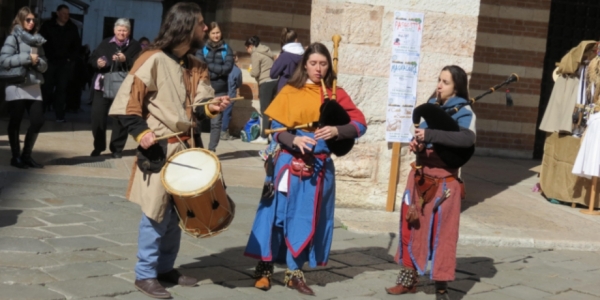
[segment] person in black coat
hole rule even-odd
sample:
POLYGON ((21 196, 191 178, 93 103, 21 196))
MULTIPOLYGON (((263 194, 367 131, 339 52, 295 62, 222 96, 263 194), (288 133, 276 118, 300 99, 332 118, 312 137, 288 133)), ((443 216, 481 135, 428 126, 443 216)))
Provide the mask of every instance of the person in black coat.
POLYGON ((45 109, 50 109, 51 105, 54 109, 57 122, 65 122, 65 112, 66 106, 68 85, 72 75, 74 63, 78 57, 81 44, 78 27, 70 20, 69 8, 66 5, 62 4, 57 7, 56 14, 56 18, 48 21, 43 24, 39 32, 47 41, 43 46, 48 62, 48 69, 45 74, 45 82, 42 86, 42 91, 45 109))
MULTIPOLYGON (((94 149, 90 156, 99 156, 106 148, 106 129, 108 113, 114 99, 109 98, 105 98, 103 93, 104 75, 111 71, 111 66, 114 65, 114 71, 121 70, 127 71, 132 67, 135 59, 141 51, 140 44, 135 40, 129 37, 131 27, 129 19, 121 18, 116 21, 114 28, 115 36, 103 40, 90 56, 88 62, 93 68, 95 73, 92 80, 93 93, 92 108, 92 133, 94 137, 94 149)), ((111 139, 109 148, 114 158, 121 158, 127 139, 127 130, 115 119, 113 121, 111 139)))
MULTIPOLYGON (((228 94, 228 77, 233 68, 234 62, 233 50, 222 40, 222 33, 217 22, 211 22, 209 29, 209 39, 204 47, 197 51, 196 56, 207 64, 211 81, 211 85, 215 91, 215 96, 224 96, 228 94)), ((225 139, 224 133, 221 132, 222 122, 222 114, 218 114, 215 118, 211 119, 210 139, 208 149, 214 152, 222 136, 225 139)))

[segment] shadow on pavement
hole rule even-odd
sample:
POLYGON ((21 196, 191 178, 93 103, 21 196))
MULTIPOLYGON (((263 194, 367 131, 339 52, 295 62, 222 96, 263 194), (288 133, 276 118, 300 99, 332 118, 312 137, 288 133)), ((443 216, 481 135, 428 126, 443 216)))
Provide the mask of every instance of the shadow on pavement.
POLYGON ((14 225, 17 223, 18 217, 23 211, 21 210, 10 209, 4 210, 5 209, 0 209, 0 228, 14 225))
MULTIPOLYGON (((389 248, 377 247, 362 247, 331 251, 329 261, 327 266, 311 269, 307 265, 303 268, 308 285, 325 286, 329 284, 356 279, 358 284, 363 280, 378 280, 370 289, 378 293, 385 293, 383 289, 394 285, 399 267, 395 262, 393 256, 389 254, 389 248)), ((195 277, 202 281, 209 281, 230 288, 245 288, 253 286, 253 275, 257 260, 243 256, 244 247, 229 248, 222 252, 196 258, 197 262, 180 265, 179 269, 183 274, 195 277)), ((461 299, 483 278, 493 278, 497 272, 493 259, 486 257, 458 257, 457 262, 456 280, 449 283, 450 292, 452 299, 461 299)), ((427 294, 435 294, 434 282, 429 279, 429 272, 420 277, 417 291, 427 294)), ((274 285, 282 285, 286 266, 277 263, 273 276, 274 285)))
POLYGON ((218 155, 219 160, 223 161, 226 160, 231 160, 240 158, 253 157, 258 157, 258 150, 236 150, 238 151, 234 151, 221 154, 218 155))
POLYGON ((537 160, 515 159, 474 156, 461 170, 461 178, 465 181, 466 197, 462 202, 461 213, 472 207, 492 198, 513 186, 517 185, 527 179, 537 175, 529 170, 542 162, 537 160))

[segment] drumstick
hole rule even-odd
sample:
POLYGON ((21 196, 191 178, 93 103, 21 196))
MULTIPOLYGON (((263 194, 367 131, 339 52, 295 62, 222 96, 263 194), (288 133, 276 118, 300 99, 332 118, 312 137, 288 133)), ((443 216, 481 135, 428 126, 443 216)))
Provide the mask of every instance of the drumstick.
MULTIPOLYGON (((221 102, 221 100, 217 100, 216 98, 210 101, 194 104, 190 105, 189 107, 203 106, 206 105, 213 104, 217 104, 221 102)), ((241 96, 239 97, 231 98, 229 99, 230 101, 245 100, 245 98, 241 96)))
POLYGON ((179 132, 170 134, 155 138, 155 141, 157 141, 172 138, 170 137, 174 137, 180 135, 184 133, 183 131, 179 132))

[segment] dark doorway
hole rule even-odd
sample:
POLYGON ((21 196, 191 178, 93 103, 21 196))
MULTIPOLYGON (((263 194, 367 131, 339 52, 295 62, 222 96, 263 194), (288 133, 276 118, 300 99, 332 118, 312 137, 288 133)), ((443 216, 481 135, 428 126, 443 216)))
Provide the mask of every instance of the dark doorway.
MULTIPOLYGON (((103 34, 102 39, 106 39, 106 38, 114 36, 114 28, 115 22, 120 18, 114 17, 104 17, 103 34)), ((131 25, 130 34, 130 38, 134 38, 134 26, 135 20, 133 19, 129 19, 130 25, 131 25)))
MULTIPOLYGON (((546 51, 538 112, 537 128, 539 127, 548 103, 554 84, 552 77, 552 73, 555 68, 555 63, 559 61, 570 49, 576 46, 583 40, 598 40, 600 36, 600 2, 597 0, 551 0, 551 7, 546 51)), ((541 159, 543 155, 543 151, 546 133, 537 129, 536 134, 533 157, 536 159, 541 159)))

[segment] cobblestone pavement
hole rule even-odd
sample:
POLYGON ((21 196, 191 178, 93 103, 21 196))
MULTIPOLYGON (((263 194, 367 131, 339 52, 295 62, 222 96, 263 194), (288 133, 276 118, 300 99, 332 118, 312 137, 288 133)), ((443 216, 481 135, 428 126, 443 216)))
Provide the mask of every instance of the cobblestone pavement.
MULTIPOLYGON (((126 180, 41 174, 30 172, 0 172, 0 299, 148 299, 133 287, 137 229, 140 216, 139 208, 122 197, 126 188, 126 180)), ((573 251, 556 251, 540 249, 459 246, 458 255, 457 280, 450 284, 452 299, 599 299, 600 291, 597 281, 600 274, 600 256, 595 252, 573 251)), ((228 187, 229 194, 236 203, 236 216, 229 230, 218 236, 206 239, 195 239, 184 235, 179 256, 176 263, 181 272, 199 278, 202 284, 194 288, 168 287, 176 299, 303 299, 297 292, 282 287, 283 269, 277 268, 274 276, 276 283, 270 291, 264 292, 253 288, 251 276, 256 261, 242 255, 256 208, 259 190, 250 188, 228 187)), ((434 299, 432 282, 423 276, 417 294, 400 296, 385 295, 384 287, 393 285, 398 269, 392 258, 399 238, 394 234, 359 234, 350 232, 337 222, 329 266, 306 271, 307 280, 318 296, 305 299, 434 299)))

